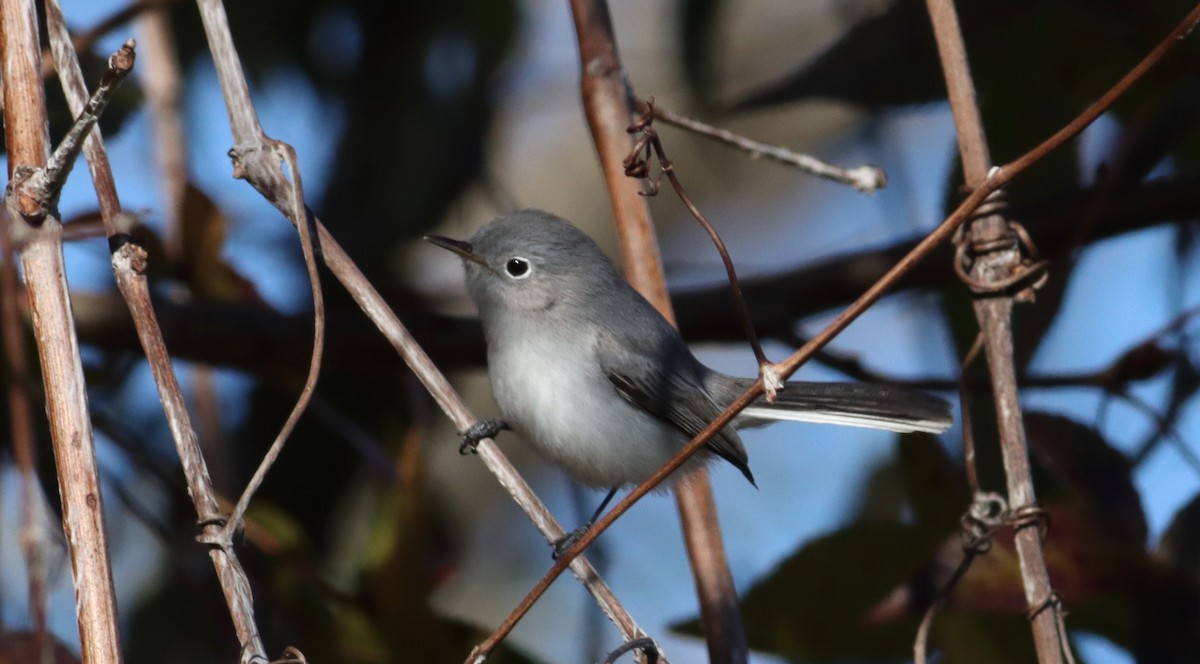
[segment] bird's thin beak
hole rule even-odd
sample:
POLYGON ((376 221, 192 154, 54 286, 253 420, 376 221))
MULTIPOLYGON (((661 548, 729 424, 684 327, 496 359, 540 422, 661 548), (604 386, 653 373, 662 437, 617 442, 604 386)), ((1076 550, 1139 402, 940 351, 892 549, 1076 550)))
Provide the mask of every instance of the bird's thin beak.
POLYGON ((488 267, 484 261, 478 254, 474 253, 473 247, 470 242, 439 236, 425 236, 424 239, 438 247, 448 250, 459 255, 465 259, 474 262, 483 266, 488 267))

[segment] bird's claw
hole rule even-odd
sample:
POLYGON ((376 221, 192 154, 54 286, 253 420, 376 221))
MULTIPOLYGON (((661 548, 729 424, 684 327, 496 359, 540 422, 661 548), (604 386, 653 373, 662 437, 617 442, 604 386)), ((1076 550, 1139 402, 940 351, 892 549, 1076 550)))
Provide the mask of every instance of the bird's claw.
POLYGON ((459 448, 459 454, 477 453, 477 447, 480 441, 486 438, 493 438, 501 431, 510 429, 509 425, 503 420, 498 418, 494 418, 477 422, 459 433, 463 438, 459 448))
POLYGON ((579 541, 589 528, 591 524, 586 524, 567 533, 552 542, 552 559, 556 560, 579 541))

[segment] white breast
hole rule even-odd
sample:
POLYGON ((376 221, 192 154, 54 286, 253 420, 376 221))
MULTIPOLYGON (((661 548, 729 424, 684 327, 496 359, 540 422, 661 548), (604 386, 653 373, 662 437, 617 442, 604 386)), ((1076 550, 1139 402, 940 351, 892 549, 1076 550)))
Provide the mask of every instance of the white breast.
POLYGON ((543 330, 521 335, 521 339, 489 344, 489 373, 495 396, 505 420, 544 456, 566 469, 577 481, 596 487, 613 487, 642 481, 668 460, 686 442, 686 438, 676 429, 632 406, 617 394, 596 363, 592 338, 565 339, 547 332, 543 330))

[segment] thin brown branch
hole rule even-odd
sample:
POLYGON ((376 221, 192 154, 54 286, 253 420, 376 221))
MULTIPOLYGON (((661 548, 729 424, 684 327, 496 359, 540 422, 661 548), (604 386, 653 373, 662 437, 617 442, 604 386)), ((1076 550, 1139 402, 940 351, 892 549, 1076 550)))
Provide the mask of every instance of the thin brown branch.
MULTIPOLYGON (((135 61, 134 40, 128 40, 118 51, 109 58, 108 68, 98 87, 85 104, 72 104, 72 110, 76 115, 76 119, 49 159, 45 168, 41 169, 31 177, 27 185, 30 195, 28 200, 37 204, 37 208, 30 208, 25 211, 26 217, 41 213, 38 209, 47 209, 57 197, 81 150, 90 142, 94 145, 95 135, 91 131, 119 86, 132 69, 135 61)), ((69 41, 64 39, 65 24, 51 42, 51 48, 60 67, 65 61, 64 51, 71 48, 69 41)), ((74 63, 76 76, 63 81, 64 89, 70 87, 69 94, 86 97, 86 90, 82 80, 82 74, 76 58, 74 63)), ((107 194, 102 194, 100 200, 102 211, 113 204, 107 194)), ((60 9, 57 14, 57 23, 63 24, 60 9)))
MULTIPOLYGON (((1015 298, 1005 295, 991 295, 974 300, 975 312, 985 339, 984 351, 992 380, 1000 442, 1010 505, 1026 508, 1036 508, 1037 503, 1029 464, 1028 449, 1018 393, 1012 334, 1012 309, 1015 298)), ((1054 593, 1044 557, 1042 537, 1038 528, 1027 527, 1016 530, 1015 539, 1026 599, 1031 609, 1040 605, 1054 593)), ((1015 247, 988 252, 977 257, 970 276, 975 284, 999 283, 1011 278, 1021 262, 1021 252, 1015 247)), ((1042 664, 1055 664, 1064 661, 1063 647, 1066 637, 1057 631, 1057 618, 1052 610, 1034 613, 1032 622, 1038 659, 1042 664)), ((1002 215, 990 215, 973 222, 965 242, 978 243, 993 241, 1008 233, 1007 222, 1002 215)))
MULTIPOLYGON (((114 272, 133 319, 145 322, 136 327, 153 374, 159 397, 181 461, 188 488, 202 530, 201 541, 219 540, 226 522, 213 485, 165 344, 158 327, 145 274, 147 256, 144 249, 128 242, 113 253, 114 272)), ((210 546, 209 550, 231 617, 244 656, 267 658, 253 613, 253 599, 248 578, 232 547, 210 546)))
POLYGON ((120 212, 120 205, 110 167, 99 130, 91 131, 112 94, 132 69, 135 61, 135 46, 132 40, 127 41, 109 60, 109 68, 95 93, 89 97, 76 53, 72 47, 62 12, 57 0, 46 0, 47 23, 56 69, 62 73, 59 78, 71 110, 78 118, 54 154, 55 158, 61 153, 68 153, 70 157, 60 158, 56 172, 49 176, 56 195, 80 150, 85 150, 107 236, 113 235, 112 222, 120 212))
POLYGON ((932 21, 952 113, 954 117, 962 165, 968 187, 975 187, 984 181, 992 164, 976 99, 976 93, 971 76, 965 48, 953 3, 945 0, 927 0, 927 10, 932 21))
MULTIPOLYGON (((304 218, 295 218, 286 183, 278 169, 263 159, 265 138, 250 99, 247 84, 236 53, 223 7, 218 0, 197 0, 225 98, 235 142, 231 153, 235 161, 235 175, 244 178, 294 224, 303 222, 304 218)), ((326 265, 409 366, 441 407, 461 431, 477 421, 446 379, 354 263, 319 220, 314 218, 321 255, 326 265)), ((492 441, 484 439, 477 448, 481 459, 550 542, 565 534, 541 502, 492 441)), ((596 571, 584 558, 571 562, 571 569, 627 641, 645 636, 596 571)))
POLYGON ((118 664, 121 660, 119 630, 104 522, 102 493, 99 481, 80 352, 73 327, 62 253, 61 228, 52 198, 28 185, 46 166, 49 155, 48 122, 42 81, 35 6, 31 0, 0 0, 0 56, 4 86, 4 120, 10 184, 6 196, 10 237, 21 258, 38 349, 63 509, 63 526, 75 582, 76 612, 83 658, 91 664, 118 664), (48 204, 45 215, 22 215, 41 196, 48 204))
POLYGON ((581 57, 581 90, 585 115, 593 138, 609 195, 623 256, 628 259, 625 267, 627 280, 670 321, 675 321, 668 305, 668 296, 656 238, 646 203, 640 193, 639 183, 625 176, 621 163, 634 145, 624 129, 631 123, 631 103, 625 73, 620 62, 607 4, 599 0, 570 0, 581 57), (655 256, 655 260, 640 260, 641 256, 655 256))
POLYGON ((967 572, 977 556, 987 553, 991 549, 993 535, 1008 513, 1007 506, 1002 497, 989 493, 982 493, 976 490, 973 494, 972 504, 960 519, 962 526, 962 543, 963 557, 951 576, 942 586, 926 611, 919 626, 914 643, 914 664, 926 664, 928 636, 934 617, 967 572))
MULTIPOLYGON (((182 119, 181 102, 183 79, 169 16, 166 11, 142 11, 136 18, 143 61, 139 78, 153 128, 153 143, 165 203, 162 210, 163 246, 168 266, 180 266, 184 259, 182 224, 185 194, 188 186, 187 148, 182 119)), ((196 416, 197 435, 211 462, 210 468, 215 486, 225 486, 223 475, 227 445, 220 424, 220 410, 213 368, 201 364, 193 367, 189 375, 189 390, 196 416)), ((311 356, 311 345, 306 338, 303 352, 311 356)))
MULTIPOLYGON (((986 180, 974 191, 937 227, 809 342, 778 365, 780 378, 786 379, 881 297, 918 263, 928 257, 934 248, 951 237, 992 192, 1002 187, 1037 162, 1026 157, 1034 153, 1044 156, 1073 138, 1088 125, 1077 118, 1069 124, 1073 131, 1060 131, 1015 161, 990 171, 986 180)), ((482 661, 513 628, 569 563, 629 508, 676 470, 763 392, 762 383, 756 382, 731 404, 671 460, 624 498, 576 541, 574 545, 562 553, 551 568, 493 633, 473 651, 469 661, 482 661)), ((1160 45, 1177 43, 1200 19, 1199 5, 1138 66, 1138 77, 1125 76, 1113 89, 1125 90, 1144 73, 1167 52, 1160 45)), ((1119 97, 1110 91, 1103 96, 1104 103, 1091 106, 1080 117, 1096 118, 1119 97)))
POLYGON ((886 175, 880 167, 872 165, 845 168, 833 165, 806 154, 797 153, 781 146, 768 144, 753 140, 726 129, 720 128, 677 113, 646 100, 640 100, 637 110, 643 113, 652 110, 654 117, 664 122, 733 147, 747 153, 754 159, 763 158, 795 168, 815 176, 850 186, 865 193, 873 193, 885 187, 887 183, 886 175))
POLYGON ((294 149, 289 144, 277 143, 275 147, 281 153, 288 172, 291 217, 299 220, 295 225, 299 234, 304 259, 313 297, 313 320, 314 326, 313 345, 308 374, 300 394, 285 423, 240 497, 226 527, 226 536, 232 540, 233 535, 241 526, 241 522, 251 499, 282 451, 283 447, 312 397, 320 371, 323 354, 325 334, 325 308, 313 238, 313 218, 304 203, 303 187, 294 149))
MULTIPOLYGON (((112 264, 116 281, 128 308, 153 374, 161 402, 181 460, 191 496, 206 538, 220 534, 222 522, 220 508, 180 390, 153 309, 145 273, 147 256, 145 250, 129 242, 133 219, 123 213, 99 128, 88 134, 83 147, 99 202, 103 223, 112 251, 112 264)), ((253 602, 247 577, 235 555, 228 549, 212 547, 210 552, 244 655, 266 657, 253 616, 253 602)), ((68 32, 57 0, 46 0, 48 28, 60 78, 68 103, 74 112, 80 112, 88 98, 76 52, 70 44, 68 32)), ((132 44, 127 41, 128 57, 132 59, 132 44)))
MULTIPOLYGON (((1008 504, 1019 509, 1038 509, 1030 470, 1028 449, 1018 393, 1013 346, 1011 313, 1015 297, 1007 293, 991 292, 975 298, 973 305, 984 339, 984 349, 992 379, 1003 462, 1008 490, 1008 504)), ((932 23, 957 131, 960 154, 967 186, 976 187, 984 182, 992 166, 960 27, 952 0, 927 0, 927 7, 932 23)), ((968 283, 987 285, 997 291, 1019 274, 1023 257, 1018 242, 1004 243, 1005 239, 1013 237, 1013 229, 1000 209, 973 220, 958 241, 962 249, 977 248, 968 283)), ((1045 561, 1041 531, 1036 527, 1018 527, 1014 536, 1027 605, 1033 610, 1055 594, 1045 561)), ((1064 661, 1064 649, 1069 650, 1068 638, 1058 630, 1059 618, 1057 604, 1052 611, 1033 611, 1031 620, 1038 660, 1043 664, 1056 664, 1064 661)), ((956 256, 955 267, 962 265, 956 256)))
MULTIPOLYGON (((626 177, 625 159, 634 145, 627 131, 633 120, 633 96, 621 62, 606 0, 570 0, 580 55, 580 78, 583 106, 607 185, 625 263, 626 278, 670 323, 675 324, 653 225, 637 181, 626 177)), ((678 483, 674 489, 685 542, 696 587, 709 658, 713 664, 740 663, 748 660, 748 649, 731 572, 729 568, 707 471, 699 468, 690 482, 678 483)))

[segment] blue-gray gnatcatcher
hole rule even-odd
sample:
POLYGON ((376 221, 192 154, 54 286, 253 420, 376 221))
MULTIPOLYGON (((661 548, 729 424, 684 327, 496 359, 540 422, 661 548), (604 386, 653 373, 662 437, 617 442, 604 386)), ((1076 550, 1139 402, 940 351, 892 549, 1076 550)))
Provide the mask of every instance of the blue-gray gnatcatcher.
MULTIPOLYGON (((729 376, 707 368, 694 357, 676 330, 642 296, 629 286, 598 246, 569 222, 543 211, 525 210, 501 215, 480 229, 469 242, 434 236, 425 239, 463 257, 469 294, 477 305, 486 339, 490 382, 503 419, 484 422, 465 433, 464 449, 509 427, 582 484, 611 490, 593 520, 619 488, 647 479, 754 382, 729 376)), ((919 392, 874 384, 788 382, 771 404, 761 397, 709 442, 705 451, 695 455, 677 476, 715 456, 730 462, 753 484, 746 451, 735 429, 775 420, 822 422, 908 432, 942 432, 953 422, 947 402, 919 392)))

